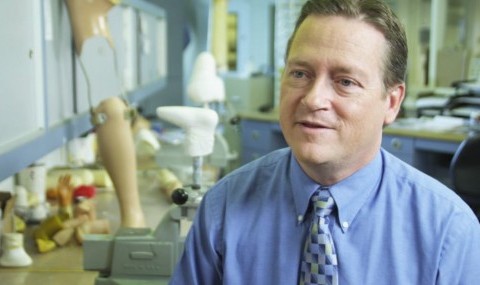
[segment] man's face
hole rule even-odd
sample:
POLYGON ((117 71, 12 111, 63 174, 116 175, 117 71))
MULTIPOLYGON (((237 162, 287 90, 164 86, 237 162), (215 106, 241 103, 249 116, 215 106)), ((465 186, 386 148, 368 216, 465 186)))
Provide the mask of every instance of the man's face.
POLYGON ((333 16, 326 17, 318 16, 309 16, 301 25, 293 40, 281 83, 280 122, 284 136, 304 170, 314 179, 321 183, 332 184, 350 175, 374 158, 380 146, 383 125, 392 122, 395 118, 403 98, 404 84, 386 90, 383 86, 383 64, 387 48, 386 41, 383 35, 373 27, 359 20, 333 16), (320 170, 325 177, 316 177, 320 170))

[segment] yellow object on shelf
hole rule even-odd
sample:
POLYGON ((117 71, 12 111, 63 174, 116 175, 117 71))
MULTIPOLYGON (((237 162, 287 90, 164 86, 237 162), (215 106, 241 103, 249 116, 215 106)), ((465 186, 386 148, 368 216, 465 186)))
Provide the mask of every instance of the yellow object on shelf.
POLYGON ((36 240, 35 239, 36 243, 39 253, 43 253, 51 251, 57 247, 55 242, 51 240, 37 239, 36 240))

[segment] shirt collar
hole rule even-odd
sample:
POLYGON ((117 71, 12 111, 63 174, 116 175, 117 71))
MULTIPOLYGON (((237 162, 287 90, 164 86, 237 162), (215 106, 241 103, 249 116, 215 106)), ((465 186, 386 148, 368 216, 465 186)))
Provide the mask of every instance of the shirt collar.
POLYGON ((299 164, 292 152, 291 153, 290 161, 291 179, 291 187, 294 201, 296 209, 297 220, 299 223, 303 222, 306 213, 308 208, 311 195, 317 190, 320 184, 317 183, 308 176, 306 174, 302 169, 299 164))
MULTIPOLYGON (((379 151, 374 159, 368 164, 347 178, 333 185, 329 186, 330 192, 336 203, 338 214, 338 220, 343 231, 346 232, 354 220, 355 217, 361 208, 365 203, 372 192, 377 189, 381 179, 382 165, 381 153, 379 151)), ((292 152, 291 154, 290 164, 291 174, 291 181, 294 200, 296 208, 297 219, 299 223, 303 222, 306 213, 308 208, 311 195, 321 186, 309 177, 301 168, 292 152)))

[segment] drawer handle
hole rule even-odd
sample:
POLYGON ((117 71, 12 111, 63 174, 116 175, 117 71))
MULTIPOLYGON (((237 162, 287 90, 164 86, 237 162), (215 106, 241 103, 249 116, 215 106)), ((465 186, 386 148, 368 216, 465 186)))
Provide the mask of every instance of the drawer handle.
POLYGON ((260 132, 258 131, 253 131, 251 132, 251 136, 254 140, 258 140, 260 137, 260 132))
POLYGON ((393 138, 391 141, 391 144, 392 148, 397 149, 395 150, 400 150, 402 147, 402 142, 401 140, 397 138, 393 138))

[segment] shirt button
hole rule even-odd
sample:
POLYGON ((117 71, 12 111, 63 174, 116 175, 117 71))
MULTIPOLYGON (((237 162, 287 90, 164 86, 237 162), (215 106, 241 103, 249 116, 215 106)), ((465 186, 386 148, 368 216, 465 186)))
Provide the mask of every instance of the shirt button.
POLYGON ((349 223, 345 221, 342 223, 342 227, 346 229, 349 227, 349 223))
POLYGON ((303 215, 299 215, 297 218, 298 223, 299 222, 302 222, 303 220, 303 215))

